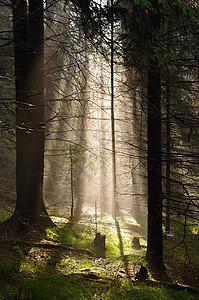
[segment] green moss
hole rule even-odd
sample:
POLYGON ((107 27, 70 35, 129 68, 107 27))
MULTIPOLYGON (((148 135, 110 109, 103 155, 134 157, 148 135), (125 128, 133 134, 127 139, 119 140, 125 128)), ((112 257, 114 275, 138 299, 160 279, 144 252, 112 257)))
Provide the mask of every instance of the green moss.
POLYGON ((115 241, 111 242, 109 239, 107 242, 106 240, 106 256, 109 257, 116 257, 114 256, 119 257, 120 255, 120 254, 118 246, 115 241))
POLYGON ((20 272, 24 275, 28 275, 35 276, 37 271, 38 271, 38 268, 36 264, 30 260, 29 259, 25 259, 25 260, 21 262, 20 268, 20 272))
POLYGON ((93 280, 89 281, 77 276, 66 276, 56 273, 55 275, 32 278, 25 278, 18 282, 4 283, 0 286, 0 299, 6 299, 49 300, 82 300, 86 299, 101 300, 117 300, 122 299, 131 300, 135 299, 136 300, 190 300, 199 299, 197 295, 190 294, 186 291, 178 291, 164 286, 148 286, 147 284, 143 283, 132 284, 124 280, 103 280, 105 281, 93 280))
POLYGON ((77 238, 74 235, 74 234, 73 230, 69 230, 69 228, 67 227, 62 228, 58 227, 55 227, 51 228, 47 228, 46 231, 47 235, 52 239, 55 241, 62 242, 60 243, 66 244, 70 243, 71 244, 75 244, 77 242, 77 238))
POLYGON ((14 212, 4 207, 0 207, 0 222, 2 222, 6 220, 11 217, 11 216, 13 213, 14 212))
MULTIPOLYGON (((67 224, 65 219, 63 225, 56 228, 50 228, 46 230, 48 236, 55 241, 57 241, 66 244, 72 244, 82 249, 86 249, 94 253, 95 251, 93 242, 95 237, 96 231, 96 225, 92 221, 94 220, 87 218, 87 223, 76 223, 72 224, 68 222, 67 224)), ((104 217, 98 224, 98 231, 106 236, 106 240, 105 244, 106 250, 106 257, 112 257, 116 256, 119 257, 120 255, 119 243, 118 236, 114 221, 111 217, 104 217), (108 225, 103 221, 108 221, 108 225)), ((137 251, 133 250, 132 245, 133 234, 131 230, 124 226, 124 221, 120 220, 121 225, 124 227, 120 229, 121 231, 124 254, 129 255, 135 252, 136 257, 145 255, 146 247, 146 241, 142 238, 140 238, 141 250, 137 251)), ((127 220, 129 225, 135 225, 135 220, 131 221, 131 222, 127 220)))
MULTIPOLYGON (((100 274, 100 259, 92 259, 88 257, 78 257, 66 255, 61 255, 60 257, 50 256, 41 264, 36 264, 33 259, 27 258, 19 260, 16 259, 0 260, 0 271, 3 276, 0 285, 0 299, 5 300, 19 299, 23 300, 80 300, 84 299, 103 300, 118 300, 123 299, 150 300, 188 300, 199 299, 198 295, 189 294, 186 290, 182 291, 174 290, 163 285, 159 285, 153 286, 146 283, 133 283, 123 279, 115 279, 106 276, 105 269, 100 274), (86 274, 98 274, 98 276, 83 276, 86 274), (54 264, 49 263, 54 258, 54 264)), ((121 263, 115 259, 108 266, 121 263)))
POLYGON ((0 274, 2 274, 4 276, 12 276, 12 275, 17 273, 19 271, 20 265, 20 261, 11 259, 0 258, 0 274))

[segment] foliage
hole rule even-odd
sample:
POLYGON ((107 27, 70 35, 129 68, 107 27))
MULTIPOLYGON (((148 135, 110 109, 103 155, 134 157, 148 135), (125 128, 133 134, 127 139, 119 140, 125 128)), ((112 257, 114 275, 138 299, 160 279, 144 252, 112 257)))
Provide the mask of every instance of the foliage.
POLYGON ((47 235, 53 239, 54 241, 58 241, 64 244, 67 243, 75 244, 77 240, 72 229, 71 231, 68 226, 64 228, 54 227, 56 228, 47 228, 46 231, 47 235))
POLYGON ((177 31, 179 27, 187 25, 194 24, 198 19, 196 13, 189 3, 185 4, 181 1, 174 1, 174 2, 166 0, 151 1, 145 0, 136 0, 132 1, 125 0, 116 2, 117 11, 115 9, 115 14, 119 19, 121 18, 125 33, 120 36, 123 46, 122 48, 123 54, 127 60, 129 65, 130 65, 133 58, 133 65, 141 64, 143 69, 149 66, 151 59, 157 62, 159 66, 164 67, 164 66, 172 73, 177 70, 176 61, 177 56, 171 52, 168 45, 169 45, 167 38, 165 38, 170 30, 171 26, 173 31, 177 31), (155 28, 151 18, 155 16, 160 18, 160 24, 155 28))
MULTIPOLYGON (((73 223, 67 222, 67 219, 61 218, 51 218, 57 222, 61 220, 63 225, 53 228, 49 228, 46 230, 47 234, 52 240, 60 242, 64 244, 72 244, 86 250, 86 249, 94 253, 95 251, 93 246, 93 242, 95 237, 96 230, 95 225, 93 222, 92 216, 86 216, 87 222, 73 223)), ((117 232, 115 226, 114 222, 112 218, 107 219, 107 216, 103 217, 98 224, 98 231, 106 235, 106 257, 119 257, 120 255, 117 232), (110 223, 107 225, 106 223, 110 223)), ((127 255, 131 254, 133 250, 135 257, 145 256, 146 244, 146 240, 140 237, 141 249, 142 250, 138 251, 132 249, 132 241, 133 237, 130 229, 128 229, 128 225, 133 224, 134 226, 138 225, 135 221, 126 219, 127 220, 120 220, 122 238, 123 240, 124 253, 127 255)))
POLYGON ((198 226, 197 222, 190 222, 188 219, 186 227, 183 218, 177 217, 179 218, 172 218, 171 223, 171 230, 172 234, 164 236, 164 260, 166 265, 175 265, 179 266, 180 270, 179 272, 183 274, 185 282, 191 278, 192 278, 193 284, 197 284, 197 280, 198 282, 197 276, 199 264, 198 250, 199 244, 199 239, 197 234, 198 226))
MULTIPOLYGON (((130 282, 126 279, 125 267, 126 266, 135 272, 139 265, 144 265, 143 257, 145 256, 145 243, 141 239, 141 250, 135 250, 131 248, 129 233, 125 229, 122 235, 125 236, 123 245, 130 245, 125 250, 130 255, 125 255, 125 261, 120 259, 117 243, 117 237, 113 224, 109 218, 109 225, 107 228, 104 223, 99 223, 99 229, 106 233, 107 237, 107 257, 102 259, 94 256, 89 256, 80 250, 77 255, 72 249, 67 251, 54 248, 41 248, 35 244, 35 246, 24 246, 16 243, 10 250, 5 252, 1 251, 0 260, 0 271, 3 277, 0 280, 0 299, 25 299, 29 300, 34 299, 50 300, 81 299, 111 299, 150 299, 156 300, 184 299, 188 300, 197 299, 197 295, 190 294, 186 291, 179 291, 171 289, 164 285, 135 282, 130 282), (5 256, 10 251, 9 258, 5 256)), ((91 246, 95 233, 95 224, 91 223, 73 224, 63 222, 62 226, 55 228, 49 228, 47 231, 48 237, 57 242, 63 242, 62 246, 70 243, 80 248, 87 249, 91 246)), ((176 254, 173 254, 175 250, 169 250, 170 255, 174 255, 175 259, 184 259, 181 255, 178 246, 176 254)), ((57 217, 56 221, 61 221, 57 217)), ((120 224, 124 221, 120 220, 120 224)))
POLYGON ((177 16, 177 17, 181 18, 182 21, 188 22, 192 22, 197 21, 197 17, 193 9, 190 7, 184 4, 180 1, 175 1, 171 3, 174 9, 177 16))
POLYGON ((158 286, 154 288, 148 287, 145 284, 141 285, 139 284, 138 286, 132 289, 132 288, 129 290, 127 294, 126 299, 138 299, 142 300, 153 299, 158 299, 158 298, 163 300, 166 299, 170 300, 175 299, 192 299, 192 296, 191 296, 185 291, 182 292, 171 290, 163 285, 162 287, 158 286))
POLYGON ((1 273, 4 277, 5 279, 7 275, 9 279, 10 276, 14 276, 19 268, 20 264, 21 263, 17 260, 1 258, 0 263, 0 269, 1 273))
POLYGON ((2 222, 9 218, 12 214, 13 212, 7 209, 3 206, 4 207, 0 207, 0 222, 2 222))
POLYGON ((185 300, 197 299, 197 296, 192 295, 185 291, 178 291, 162 286, 153 287, 143 283, 139 284, 135 284, 129 283, 123 280, 104 280, 100 282, 99 280, 93 280, 89 281, 83 278, 84 277, 66 276, 55 273, 54 275, 37 277, 33 278, 29 277, 25 277, 19 278, 11 283, 5 282, 1 284, 0 293, 1 299, 25 299, 29 300, 33 299, 52 300, 60 300, 71 299, 75 300, 92 299, 111 300, 122 299, 151 300, 149 299, 158 300, 163 300, 180 299, 185 300))

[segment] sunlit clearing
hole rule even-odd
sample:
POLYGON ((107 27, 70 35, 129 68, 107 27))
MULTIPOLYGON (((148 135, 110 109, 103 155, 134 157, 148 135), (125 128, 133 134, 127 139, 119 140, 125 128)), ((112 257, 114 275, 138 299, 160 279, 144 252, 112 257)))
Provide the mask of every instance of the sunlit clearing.
MULTIPOLYGON (((146 205, 147 207, 145 144, 144 139, 146 135, 146 119, 142 114, 142 106, 139 89, 129 90, 126 84, 130 80, 128 71, 119 62, 114 68, 114 81, 115 149, 116 170, 113 175, 112 145, 111 98, 111 78, 109 61, 89 44, 89 52, 85 51, 85 38, 80 35, 73 22, 67 22, 68 32, 72 32, 67 38, 67 42, 74 45, 73 56, 62 52, 65 69, 56 71, 57 64, 56 57, 59 53, 59 46, 50 41, 46 41, 45 55, 50 59, 46 65, 47 81, 46 93, 47 113, 50 121, 46 129, 45 164, 44 196, 49 212, 55 223, 66 222, 65 217, 70 223, 81 222, 88 222, 93 223, 93 231, 104 231, 103 226, 115 224, 114 215, 114 206, 117 207, 116 215, 123 235, 127 226, 132 236, 146 237, 146 205), (113 202, 114 177, 116 181, 115 198, 113 202), (51 77, 56 78, 56 86, 51 81, 51 77), (65 70, 71 75, 67 78, 65 70), (47 73, 54 69, 51 76, 47 73), (81 52, 81 63, 78 58, 81 52)), ((55 27, 53 32, 48 28, 48 35, 55 34, 56 29, 60 35, 59 28, 55 27)), ((70 14, 66 16, 70 20, 70 14)))

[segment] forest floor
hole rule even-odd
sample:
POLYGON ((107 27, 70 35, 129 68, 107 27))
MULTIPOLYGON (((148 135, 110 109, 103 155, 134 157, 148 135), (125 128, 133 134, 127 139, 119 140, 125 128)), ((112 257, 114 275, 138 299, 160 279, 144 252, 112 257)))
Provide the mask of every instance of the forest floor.
MULTIPOLYGON (((97 257, 85 243, 87 234, 82 237, 82 233, 77 237, 77 232, 86 226, 78 225, 74 231, 70 229, 76 238, 72 243, 67 243, 68 239, 71 242, 72 234, 69 238, 69 228, 62 230, 58 227, 49 231, 46 237, 36 241, 29 241, 15 237, 1 236, 0 243, 0 299, 49 299, 55 300, 60 299, 130 299, 199 299, 199 295, 195 288, 198 287, 199 277, 199 265, 198 261, 192 262, 198 254, 191 251, 192 245, 189 241, 185 244, 176 240, 173 236, 165 239, 165 259, 166 271, 149 270, 149 279, 141 282, 135 280, 136 274, 140 270, 140 266, 145 264, 144 258, 146 250, 146 246, 142 245, 140 250, 132 249, 132 253, 125 255, 123 259, 118 255, 114 255, 114 249, 110 249, 110 245, 107 244, 107 257, 97 257), (77 243, 78 238, 85 244, 77 243), (184 258, 185 253, 187 255, 185 260, 184 258)), ((197 243, 199 238, 196 235, 197 243)))
MULTIPOLYGON (((129 280, 134 280, 140 269, 140 264, 134 264, 129 261, 127 257, 123 260, 118 257, 97 257, 88 251, 70 246, 63 245, 59 243, 49 242, 49 240, 44 240, 39 243, 31 243, 20 241, 11 242, 0 240, 0 267, 2 261, 15 261, 21 267, 18 271, 22 270, 33 275, 38 273, 39 269, 44 270, 49 268, 52 272, 54 270, 66 275, 73 274, 80 274, 84 277, 99 278, 102 276, 106 276, 112 278, 123 278, 129 280)), ((156 281, 179 284, 180 286, 198 287, 199 268, 195 268, 187 262, 182 263, 180 260, 170 258, 169 261, 165 261, 166 271, 150 270, 149 273, 149 279, 156 281)), ((0 273, 0 280, 2 279, 3 273, 0 273)))

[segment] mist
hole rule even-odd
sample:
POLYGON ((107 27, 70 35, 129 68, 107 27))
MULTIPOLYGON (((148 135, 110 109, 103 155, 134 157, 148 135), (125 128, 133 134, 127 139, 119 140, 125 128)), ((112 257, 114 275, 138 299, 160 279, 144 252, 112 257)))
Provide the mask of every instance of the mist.
MULTIPOLYGON (((97 41, 92 42, 84 31, 77 26, 79 20, 75 12, 69 11, 59 15, 60 20, 66 24, 67 32, 56 21, 54 25, 46 28, 46 37, 51 36, 63 30, 56 40, 46 39, 45 51, 46 63, 45 69, 46 77, 46 124, 44 198, 51 213, 72 217, 76 220, 84 219, 85 214, 97 215, 99 220, 105 216, 114 217, 114 200, 117 207, 116 217, 132 221, 132 230, 146 237, 146 208, 147 204, 146 169, 146 115, 143 108, 146 96, 143 89, 142 83, 137 83, 138 75, 133 67, 123 67, 123 58, 119 55, 114 54, 114 125, 115 147, 115 176, 113 172, 113 162, 111 112, 111 70, 110 59, 111 51, 108 43, 104 42, 103 53, 96 50, 97 41), (113 201, 114 185, 114 178, 116 182, 115 198, 113 201)), ((105 38, 110 39, 110 31, 105 38)))

